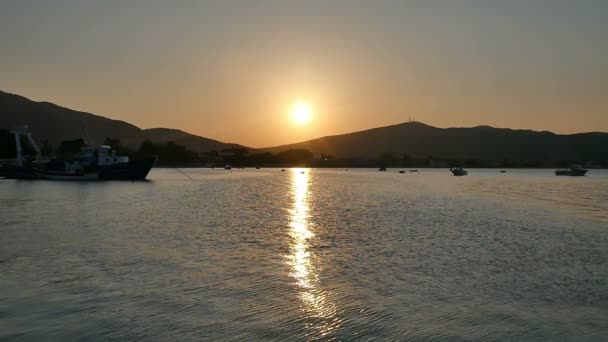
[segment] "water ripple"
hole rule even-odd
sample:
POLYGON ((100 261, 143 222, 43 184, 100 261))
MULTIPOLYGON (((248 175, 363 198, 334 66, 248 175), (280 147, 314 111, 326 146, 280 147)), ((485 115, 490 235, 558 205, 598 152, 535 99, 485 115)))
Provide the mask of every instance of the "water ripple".
POLYGON ((227 172, 223 170, 185 170, 194 180, 189 180, 173 170, 154 169, 149 183, 110 183, 0 182, 2 226, 0 230, 0 340, 15 341, 48 340, 246 341, 255 340, 284 341, 417 341, 440 340, 604 341, 608 339, 608 238, 607 175, 596 169, 582 179, 559 178, 544 170, 498 172, 474 170, 466 177, 451 177, 446 170, 422 170, 417 174, 380 173, 367 170, 314 170, 282 172, 274 169, 227 172))

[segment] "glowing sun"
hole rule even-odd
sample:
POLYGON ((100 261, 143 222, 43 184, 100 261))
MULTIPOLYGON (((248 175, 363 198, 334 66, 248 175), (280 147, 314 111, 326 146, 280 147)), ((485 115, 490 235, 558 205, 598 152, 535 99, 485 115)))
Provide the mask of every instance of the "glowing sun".
POLYGON ((310 122, 312 118, 313 112, 310 105, 304 102, 297 102, 291 107, 290 111, 290 115, 295 124, 304 125, 310 122))

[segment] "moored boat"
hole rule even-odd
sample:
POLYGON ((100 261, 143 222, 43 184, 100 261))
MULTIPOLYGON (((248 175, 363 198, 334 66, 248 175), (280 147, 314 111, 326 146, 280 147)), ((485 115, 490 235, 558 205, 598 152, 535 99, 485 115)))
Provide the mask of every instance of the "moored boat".
POLYGON ((69 142, 76 145, 81 143, 80 151, 73 155, 72 158, 62 159, 53 159, 46 162, 33 164, 33 169, 38 179, 57 180, 144 180, 153 166, 157 162, 157 157, 151 157, 140 160, 132 160, 127 156, 119 156, 109 145, 88 145, 83 139, 69 142))
POLYGON ((579 165, 572 165, 570 168, 566 169, 556 170, 555 172, 556 176, 585 176, 585 175, 588 171, 588 169, 584 169, 579 165))
POLYGON ((155 156, 140 160, 130 160, 129 156, 119 156, 109 145, 91 145, 84 139, 62 142, 63 149, 61 158, 53 158, 49 160, 34 160, 30 157, 26 158, 22 155, 20 140, 21 135, 25 135, 36 152, 41 153, 28 131, 14 131, 17 143, 17 159, 13 166, 4 163, 0 169, 0 176, 7 178, 26 179, 73 180, 144 180, 157 160, 155 156))
POLYGON ((453 174, 455 176, 464 176, 468 174, 468 172, 461 167, 457 167, 455 168, 450 168, 450 170, 453 174))

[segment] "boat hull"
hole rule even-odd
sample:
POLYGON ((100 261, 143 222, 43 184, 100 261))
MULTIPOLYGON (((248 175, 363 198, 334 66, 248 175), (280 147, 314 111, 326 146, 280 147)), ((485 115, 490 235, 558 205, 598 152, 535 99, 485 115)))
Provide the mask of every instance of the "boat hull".
POLYGON ((0 165, 0 178, 13 179, 36 179, 37 177, 34 171, 31 167, 21 167, 14 165, 0 165))
POLYGON ((128 163, 114 165, 107 167, 101 167, 81 174, 66 173, 48 166, 44 165, 20 167, 4 165, 0 168, 0 178, 17 179, 37 179, 48 180, 71 181, 115 180, 145 180, 151 169, 157 161, 157 157, 152 157, 144 160, 133 161, 128 163))
POLYGON ((121 164, 107 168, 101 168, 99 174, 99 180, 145 180, 151 169, 155 164, 158 158, 152 157, 144 160, 134 161, 129 163, 121 164))
POLYGON ((460 169, 456 169, 452 168, 454 169, 450 169, 454 176, 464 176, 468 175, 468 172, 466 170, 460 169))
POLYGON ((580 169, 582 170, 556 170, 555 172, 556 176, 585 176, 588 170, 584 169, 580 169))
POLYGON ((65 174, 40 171, 36 172, 37 179, 49 180, 70 181, 84 181, 99 180, 99 172, 91 172, 80 174, 65 174))

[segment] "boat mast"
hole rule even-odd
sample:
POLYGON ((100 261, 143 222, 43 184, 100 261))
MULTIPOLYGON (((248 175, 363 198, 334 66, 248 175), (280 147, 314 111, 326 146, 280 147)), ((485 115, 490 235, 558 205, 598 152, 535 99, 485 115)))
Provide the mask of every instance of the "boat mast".
POLYGON ((22 168, 24 159, 22 153, 23 151, 21 143, 21 136, 23 135, 27 137, 29 143, 36 153, 36 156, 40 156, 41 152, 39 148, 32 137, 27 125, 22 128, 13 130, 13 134, 15 135, 15 140, 17 156, 17 165, 22 168))
POLYGON ((20 134, 17 130, 13 131, 13 132, 15 136, 16 149, 17 157, 17 164, 19 167, 23 167, 23 162, 22 149, 20 141, 20 134))

